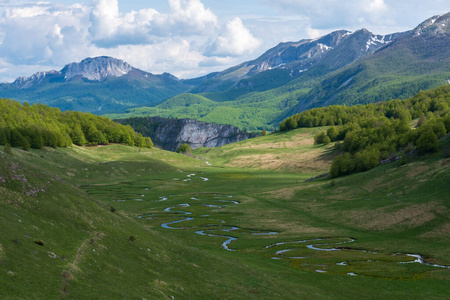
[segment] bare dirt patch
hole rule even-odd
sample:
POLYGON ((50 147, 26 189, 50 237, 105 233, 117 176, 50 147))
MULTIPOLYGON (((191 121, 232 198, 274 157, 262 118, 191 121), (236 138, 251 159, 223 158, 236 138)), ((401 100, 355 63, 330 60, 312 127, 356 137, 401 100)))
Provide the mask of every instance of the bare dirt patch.
POLYGON ((312 138, 311 137, 309 133, 305 133, 307 134, 303 134, 295 136, 288 140, 276 143, 270 142, 272 143, 265 143, 251 144, 252 149, 262 149, 291 148, 295 148, 301 146, 310 146, 314 144, 314 139, 312 138))
MULTIPOLYGON (((291 234, 300 235, 319 235, 317 236, 328 235, 335 232, 326 229, 314 227, 309 226, 304 224, 300 224, 293 222, 286 222, 280 223, 280 220, 272 219, 267 219, 263 221, 266 228, 274 228, 280 231, 281 233, 289 235, 291 234)), ((259 227, 259 224, 255 224, 259 227)), ((261 227, 264 224, 260 224, 261 227)))
MULTIPOLYGON (((301 185, 303 186, 298 186, 286 188, 281 189, 267 192, 261 194, 261 196, 269 198, 269 197, 275 199, 283 199, 288 200, 293 198, 297 192, 302 191, 300 190, 310 189, 311 187, 312 186, 301 185)), ((321 185, 317 185, 314 187, 318 188, 322 188, 323 187, 322 183, 321 185)))
MULTIPOLYGON (((268 217, 269 214, 265 213, 261 213, 255 212, 247 219, 251 220, 251 227, 257 228, 260 230, 273 230, 277 231, 281 234, 272 236, 272 238, 278 238, 282 235, 322 235, 331 234, 334 232, 327 229, 319 228, 307 225, 301 222, 295 222, 284 220, 277 219, 268 217)), ((271 212, 271 214, 277 215, 280 212, 271 212)))
POLYGON ((404 182, 404 178, 399 177, 393 178, 389 178, 382 176, 378 177, 377 177, 372 180, 368 182, 363 186, 361 186, 362 189, 368 192, 372 192, 376 190, 387 189, 388 189, 394 186, 401 186, 404 182))
POLYGON ((270 153, 266 154, 260 154, 239 156, 233 159, 227 166, 230 167, 259 168, 273 170, 288 170, 292 171, 303 170, 307 170, 321 172, 325 172, 329 170, 332 162, 332 157, 328 156, 326 157, 322 156, 323 151, 319 150, 301 153, 295 152, 274 154, 270 153))
POLYGON ((304 187, 293 187, 289 188, 285 188, 277 190, 264 193, 261 195, 271 197, 275 199, 292 199, 297 191, 304 189, 304 187))
POLYGON ((264 143, 263 141, 259 143, 247 143, 241 146, 234 147, 234 150, 251 148, 254 149, 266 149, 295 148, 301 146, 310 146, 314 144, 314 139, 310 133, 305 133, 296 135, 289 138, 289 139, 278 142, 270 142, 264 143))
POLYGON ((450 238, 450 224, 448 223, 447 223, 428 232, 421 235, 419 236, 422 238, 440 238, 444 237, 446 238, 450 238))
POLYGON ((392 207, 384 208, 368 211, 359 211, 350 213, 350 219, 363 228, 371 230, 385 230, 394 227, 400 227, 413 228, 424 224, 436 218, 436 210, 441 213, 446 212, 447 208, 435 202, 430 203, 414 205, 391 212, 392 207))
POLYGON ((413 168, 407 172, 406 178, 410 179, 416 177, 421 174, 429 170, 431 168, 428 166, 424 165, 420 165, 418 166, 413 168))
POLYGON ((354 188, 344 187, 338 187, 340 188, 336 188, 333 193, 329 196, 328 195, 328 199, 339 200, 347 200, 355 198, 355 190, 354 188))

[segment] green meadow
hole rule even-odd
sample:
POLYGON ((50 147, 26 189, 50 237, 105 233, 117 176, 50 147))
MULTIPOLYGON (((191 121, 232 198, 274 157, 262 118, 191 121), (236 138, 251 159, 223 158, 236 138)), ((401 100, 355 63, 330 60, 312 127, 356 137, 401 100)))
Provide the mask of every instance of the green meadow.
POLYGON ((449 138, 440 140, 440 152, 419 158, 410 157, 406 164, 390 163, 363 173, 332 179, 325 176, 309 179, 327 172, 336 153, 332 144, 325 146, 314 145, 314 135, 324 128, 312 128, 273 134, 213 149, 196 149, 191 157, 156 149, 141 149, 118 145, 33 150, 27 151, 13 149, 12 154, 0 153, 0 299, 406 299, 447 299, 450 292, 450 232, 449 213, 450 177, 449 138))

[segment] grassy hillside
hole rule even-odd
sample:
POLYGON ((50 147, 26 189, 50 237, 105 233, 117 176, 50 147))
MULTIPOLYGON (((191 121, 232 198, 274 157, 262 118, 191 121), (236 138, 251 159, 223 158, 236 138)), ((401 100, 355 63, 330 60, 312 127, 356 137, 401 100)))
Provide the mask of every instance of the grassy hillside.
POLYGON ((189 118, 196 119, 200 121, 209 122, 220 124, 229 124, 237 127, 243 130, 251 131, 276 128, 283 117, 285 117, 285 113, 293 109, 297 103, 297 98, 307 93, 309 89, 301 89, 294 91, 287 91, 283 88, 261 93, 253 93, 240 97, 233 101, 213 101, 201 95, 189 94, 182 94, 171 99, 155 107, 142 107, 128 110, 123 114, 108 114, 107 116, 113 119, 120 119, 132 117, 155 116, 159 116, 169 118, 189 118))
POLYGON ((236 168, 241 168, 259 170, 266 170, 286 172, 294 172, 315 175, 328 172, 330 166, 333 158, 336 154, 333 150, 333 146, 314 145, 314 137, 317 133, 323 131, 323 127, 315 128, 303 128, 290 131, 286 133, 276 133, 216 148, 201 148, 195 149, 194 154, 208 161, 214 161, 215 166, 236 168))
MULTIPOLYGON (((41 298, 50 299, 109 299, 113 298, 178 299, 305 299, 309 298, 330 299, 445 299, 449 292, 450 268, 414 263, 415 258, 405 254, 420 254, 428 263, 449 266, 448 250, 450 245, 448 189, 450 161, 444 150, 404 165, 388 164, 367 172, 336 179, 305 180, 326 170, 334 153, 326 146, 313 146, 312 139, 319 129, 296 129, 287 133, 270 135, 210 150, 200 149, 195 154, 203 160, 154 149, 140 149, 117 145, 24 151, 13 148, 13 156, 0 152, 0 218, 1 222, 0 257, 0 298, 5 299, 41 298), (269 160, 262 156, 274 154, 269 160)), ((447 138, 441 141, 441 150, 450 148, 447 138)))

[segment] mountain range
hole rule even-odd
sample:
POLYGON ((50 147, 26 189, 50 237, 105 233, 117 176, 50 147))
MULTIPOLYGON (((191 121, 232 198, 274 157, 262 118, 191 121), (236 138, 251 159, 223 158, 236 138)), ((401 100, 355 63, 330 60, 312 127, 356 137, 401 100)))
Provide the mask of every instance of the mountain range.
POLYGON ((63 109, 87 111, 112 117, 145 116, 156 116, 198 119, 202 121, 229 124, 248 130, 277 127, 280 121, 288 116, 311 108, 339 104, 352 105, 383 101, 395 98, 406 98, 421 90, 433 88, 448 83, 450 79, 450 13, 440 16, 435 16, 425 21, 410 31, 385 35, 376 35, 364 29, 353 32, 342 30, 333 32, 317 39, 307 39, 296 42, 281 43, 256 59, 225 70, 198 78, 183 80, 169 74, 156 75, 139 70, 120 60, 108 57, 88 58, 79 63, 69 64, 60 71, 41 72, 0 86, 0 95, 22 101, 43 103, 63 109))
POLYGON ((122 60, 103 56, 104 57, 88 58, 78 63, 71 63, 67 65, 60 71, 39 72, 29 77, 20 77, 11 83, 4 83, 0 85, 1 96, 31 103, 41 103, 67 110, 75 110, 100 114, 115 111, 122 111, 127 108, 145 105, 155 105, 161 103, 169 98, 188 90, 191 86, 170 74, 155 75, 135 68, 122 60))

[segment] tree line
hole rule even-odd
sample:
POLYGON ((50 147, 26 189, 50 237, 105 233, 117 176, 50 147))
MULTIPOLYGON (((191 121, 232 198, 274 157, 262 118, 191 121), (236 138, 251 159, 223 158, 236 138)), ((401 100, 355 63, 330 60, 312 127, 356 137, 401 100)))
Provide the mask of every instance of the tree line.
POLYGON ((343 151, 344 153, 335 157, 330 170, 331 177, 335 177, 368 170, 378 166, 382 161, 398 157, 405 158, 407 154, 415 151, 420 155, 438 150, 438 139, 450 133, 450 85, 445 85, 434 90, 422 91, 407 100, 394 100, 372 104, 352 106, 333 106, 313 109, 297 114, 286 119, 280 124, 280 132, 302 127, 309 127, 330 126, 327 130, 319 133, 315 137, 315 144, 326 144, 336 141, 335 148, 343 151), (418 120, 415 125, 411 126, 412 120, 418 120))
POLYGON ((40 149, 45 146, 54 147, 71 147, 73 144, 81 146, 105 145, 111 143, 119 143, 131 146, 152 148, 153 146, 151 139, 135 132, 132 127, 119 124, 107 118, 87 113, 68 111, 62 112, 57 108, 52 108, 42 104, 29 105, 26 101, 22 106, 19 102, 7 99, 0 99, 0 145, 9 145, 27 150, 31 148, 40 149))

